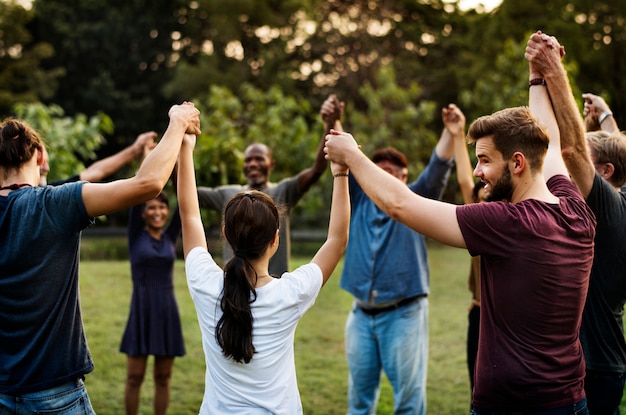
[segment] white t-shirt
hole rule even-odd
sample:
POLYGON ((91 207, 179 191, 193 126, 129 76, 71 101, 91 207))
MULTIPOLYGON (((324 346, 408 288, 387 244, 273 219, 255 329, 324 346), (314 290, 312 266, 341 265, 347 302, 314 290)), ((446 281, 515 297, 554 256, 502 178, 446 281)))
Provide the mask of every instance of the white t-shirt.
POLYGON ((321 288, 323 278, 321 270, 316 264, 308 263, 291 272, 284 273, 280 279, 275 279, 256 290, 258 298, 251 304, 253 319, 253 342, 256 352, 249 364, 238 363, 231 359, 226 359, 215 337, 216 324, 221 316, 220 297, 223 287, 224 273, 205 249, 197 247, 190 251, 186 259, 186 274, 190 293, 195 305, 201 331, 206 364, 205 389, 200 414, 282 414, 291 415, 303 413, 297 384, 294 357, 294 335, 298 321, 313 304, 321 288))

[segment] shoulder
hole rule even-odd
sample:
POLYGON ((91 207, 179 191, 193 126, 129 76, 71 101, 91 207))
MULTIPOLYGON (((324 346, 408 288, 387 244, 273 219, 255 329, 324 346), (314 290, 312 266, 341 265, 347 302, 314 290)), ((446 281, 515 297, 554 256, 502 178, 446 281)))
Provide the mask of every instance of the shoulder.
POLYGON ((290 272, 285 272, 281 277, 281 281, 284 281, 300 289, 303 293, 308 292, 317 292, 321 287, 323 280, 323 276, 321 268, 315 263, 312 262, 301 266, 290 272))
POLYGON ((185 264, 187 279, 190 283, 195 282, 200 282, 218 276, 223 278, 223 271, 217 264, 209 252, 204 247, 195 247, 190 250, 185 259, 185 264))

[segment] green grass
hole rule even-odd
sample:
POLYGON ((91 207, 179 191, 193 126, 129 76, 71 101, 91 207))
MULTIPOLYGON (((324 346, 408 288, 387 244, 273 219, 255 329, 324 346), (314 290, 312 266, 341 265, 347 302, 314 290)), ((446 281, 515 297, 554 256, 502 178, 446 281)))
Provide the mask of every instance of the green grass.
MULTIPOLYGON (((470 293, 467 288, 469 256, 465 250, 431 244, 429 251, 431 273, 429 361, 427 391, 428 413, 440 415, 468 413, 470 397, 465 355, 465 344, 470 293)), ((81 262, 81 297, 84 323, 90 348, 97 368, 87 376, 86 384, 93 406, 99 415, 118 415, 124 413, 123 404, 126 355, 119 352, 119 345, 126 321, 132 288, 129 263, 125 261, 90 261, 81 262)), ((338 287, 341 265, 321 292, 315 305, 303 318, 297 329, 295 349, 298 379, 305 415, 333 415, 346 414, 347 367, 344 354, 343 329, 352 300, 350 295, 338 287)), ((199 330, 192 301, 187 290, 183 262, 177 261, 175 275, 175 287, 182 320, 187 352, 185 357, 176 359, 173 372, 169 413, 173 415, 197 415, 203 395, 205 367, 199 330)), ((153 383, 151 378, 152 362, 151 358, 142 391, 140 414, 152 414, 153 383)), ((389 383, 383 379, 378 415, 393 414, 393 400, 389 383)), ((310 258, 292 258, 292 266, 296 266, 310 258)))

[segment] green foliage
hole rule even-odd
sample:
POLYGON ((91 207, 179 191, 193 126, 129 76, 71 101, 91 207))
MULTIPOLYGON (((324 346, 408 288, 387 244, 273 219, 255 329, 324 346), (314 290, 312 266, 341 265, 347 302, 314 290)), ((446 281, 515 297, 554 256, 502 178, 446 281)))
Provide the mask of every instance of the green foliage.
POLYGON ((397 82, 394 67, 386 66, 379 70, 374 84, 368 82, 360 89, 360 93, 365 99, 368 104, 367 110, 363 112, 347 110, 344 128, 352 132, 366 154, 371 154, 375 149, 391 146, 403 152, 409 160, 410 168, 415 176, 421 172, 427 163, 438 138, 438 134, 424 127, 431 121, 436 110, 436 104, 431 101, 420 101, 421 88, 414 82, 403 88, 397 82))
MULTIPOLYGON (((264 143, 272 149, 276 166, 270 179, 275 182, 291 176, 312 165, 322 136, 322 127, 320 117, 312 118, 312 107, 307 101, 291 96, 285 95, 279 86, 275 86, 266 91, 262 91, 250 84, 242 84, 236 95, 227 88, 215 86, 211 87, 210 96, 196 104, 201 111, 202 134, 198 138, 194 155, 196 164, 197 180, 200 185, 213 187, 233 183, 246 183, 242 171, 244 150, 250 144, 257 142, 264 143)), ((327 216, 327 211, 321 208, 327 199, 318 195, 307 197, 310 202, 306 207, 309 218, 302 220, 317 222, 320 211, 323 217, 327 216)))
POLYGON ((27 26, 33 18, 32 10, 28 10, 15 1, 0 1, 0 114, 7 114, 16 102, 35 102, 52 97, 56 91, 57 83, 57 78, 64 74, 64 68, 42 68, 42 60, 49 58, 53 55, 53 47, 43 39, 35 40, 27 26))
POLYGON ((64 0, 37 0, 32 3, 36 18, 33 25, 36 36, 47 41, 53 45, 55 53, 45 64, 51 66, 63 66, 66 70, 66 76, 59 80, 59 91, 50 102, 60 105, 70 115, 81 113, 91 115, 103 112, 111 116, 115 122, 117 134, 123 139, 117 143, 120 147, 141 132, 149 130, 162 131, 167 123, 167 112, 172 99, 164 99, 160 91, 171 75, 171 69, 176 59, 172 44, 172 36, 183 25, 174 17, 182 1, 178 0, 147 1, 77 0, 70 3, 64 0))
POLYGON ((13 109, 17 117, 25 121, 40 133, 45 142, 49 157, 50 172, 48 176, 48 181, 63 179, 78 173, 84 169, 83 161, 96 159, 96 151, 104 141, 103 133, 109 134, 113 132, 113 124, 110 118, 104 114, 88 117, 83 114, 77 114, 73 117, 66 116, 62 108, 56 105, 46 106, 42 104, 16 104, 13 109))

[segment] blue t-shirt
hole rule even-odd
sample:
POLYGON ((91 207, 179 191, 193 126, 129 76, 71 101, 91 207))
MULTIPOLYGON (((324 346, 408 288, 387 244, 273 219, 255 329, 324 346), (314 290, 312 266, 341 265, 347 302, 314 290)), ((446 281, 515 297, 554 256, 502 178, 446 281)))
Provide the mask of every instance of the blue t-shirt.
POLYGON ((10 192, 7 196, 0 196, 0 307, 0 393, 16 395, 46 389, 78 377, 93 370, 93 363, 88 350, 82 324, 78 293, 79 244, 81 231, 91 223, 81 197, 83 181, 56 187, 29 187, 10 192))

